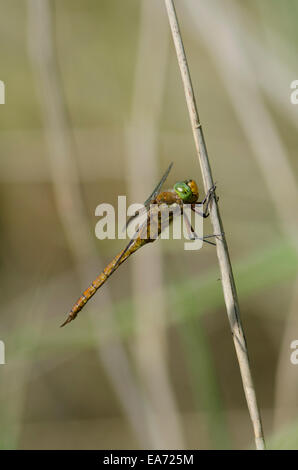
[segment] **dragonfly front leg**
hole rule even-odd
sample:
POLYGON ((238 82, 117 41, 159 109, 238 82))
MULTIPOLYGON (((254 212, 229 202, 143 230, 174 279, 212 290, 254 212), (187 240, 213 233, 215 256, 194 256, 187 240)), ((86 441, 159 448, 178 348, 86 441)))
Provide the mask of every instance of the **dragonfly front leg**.
POLYGON ((183 217, 185 221, 188 233, 189 238, 192 240, 199 239, 206 243, 211 245, 216 246, 216 244, 215 243, 205 239, 210 238, 214 236, 216 237, 218 235, 209 235, 201 237, 199 237, 193 228, 186 214, 184 213, 183 212, 183 217))
POLYGON ((213 196, 214 198, 216 188, 216 184, 214 184, 208 191, 203 201, 198 203, 195 203, 191 205, 191 209, 196 213, 200 215, 201 217, 205 218, 209 217, 210 213, 209 212, 209 206, 212 199, 213 196), (203 211, 201 211, 196 207, 197 205, 202 206, 204 207, 205 203, 206 205, 203 211))

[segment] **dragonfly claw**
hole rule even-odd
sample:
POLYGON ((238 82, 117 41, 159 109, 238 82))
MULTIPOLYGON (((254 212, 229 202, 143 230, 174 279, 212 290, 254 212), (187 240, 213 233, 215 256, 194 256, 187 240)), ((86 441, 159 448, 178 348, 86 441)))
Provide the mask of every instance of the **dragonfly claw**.
POLYGON ((214 197, 214 195, 217 185, 215 182, 208 191, 207 194, 207 201, 209 201, 210 200, 213 195, 214 197))

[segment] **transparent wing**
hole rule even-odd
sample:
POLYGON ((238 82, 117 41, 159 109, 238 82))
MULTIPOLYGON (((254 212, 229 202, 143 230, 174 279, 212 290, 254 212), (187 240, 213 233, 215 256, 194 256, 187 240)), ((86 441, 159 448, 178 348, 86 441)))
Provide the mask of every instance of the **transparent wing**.
POLYGON ((145 208, 140 211, 136 214, 130 217, 127 222, 124 228, 123 227, 123 231, 127 228, 131 221, 133 220, 139 215, 147 211, 151 203, 155 200, 156 196, 160 193, 162 187, 170 172, 173 165, 173 161, 171 163, 159 182, 151 194, 144 203, 145 208))
POLYGON ((145 213, 146 211, 147 213, 147 208, 146 206, 137 211, 135 215, 130 216, 122 230, 122 232, 126 229, 127 229, 128 226, 131 222, 133 220, 138 216, 139 216, 145 213))
POLYGON ((171 162, 171 163, 159 182, 151 194, 148 198, 144 203, 144 204, 147 208, 150 204, 156 197, 159 194, 162 187, 170 172, 173 165, 173 162, 171 162))

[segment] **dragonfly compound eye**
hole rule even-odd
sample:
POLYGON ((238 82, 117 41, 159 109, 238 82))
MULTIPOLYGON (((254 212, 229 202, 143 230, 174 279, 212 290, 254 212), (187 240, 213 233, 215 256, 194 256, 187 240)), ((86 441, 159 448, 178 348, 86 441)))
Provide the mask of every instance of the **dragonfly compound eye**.
POLYGON ((185 202, 190 202, 193 196, 191 188, 184 182, 178 182, 174 185, 174 189, 175 191, 181 199, 185 202))

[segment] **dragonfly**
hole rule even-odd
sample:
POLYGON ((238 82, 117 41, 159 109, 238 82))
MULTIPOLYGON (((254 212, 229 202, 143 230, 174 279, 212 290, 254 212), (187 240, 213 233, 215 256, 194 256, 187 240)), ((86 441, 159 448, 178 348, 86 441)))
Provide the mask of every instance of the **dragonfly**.
MULTIPOLYGON (((183 210, 183 205, 188 204, 194 212, 206 219, 209 215, 209 209, 210 203, 215 194, 216 185, 213 185, 208 191, 203 201, 198 202, 199 196, 199 191, 196 182, 192 179, 176 182, 171 190, 161 191, 162 187, 166 180, 172 168, 173 164, 172 162, 151 194, 147 199, 139 213, 146 213, 145 220, 137 229, 134 235, 130 240, 126 247, 118 254, 113 259, 81 295, 73 306, 64 322, 61 326, 62 327, 74 320, 85 305, 97 291, 119 267, 123 263, 135 252, 147 244, 156 240, 164 229, 167 226, 172 222, 173 218, 177 213, 182 214, 185 221, 188 234, 191 239, 198 238, 211 245, 215 245, 215 243, 207 239, 213 237, 218 237, 218 235, 208 235, 202 238, 198 237, 193 228, 186 214, 183 210), (165 217, 162 217, 162 208, 175 206, 176 210, 168 211, 165 217)), ((128 219, 125 228, 133 221, 138 214, 135 214, 128 219)))

